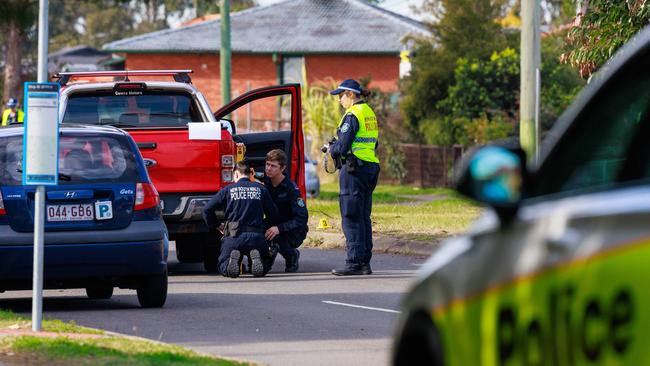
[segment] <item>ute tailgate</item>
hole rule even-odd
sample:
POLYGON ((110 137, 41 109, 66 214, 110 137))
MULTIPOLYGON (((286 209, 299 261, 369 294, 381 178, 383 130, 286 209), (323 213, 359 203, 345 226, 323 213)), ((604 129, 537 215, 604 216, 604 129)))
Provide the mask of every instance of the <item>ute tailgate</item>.
POLYGON ((220 145, 224 142, 226 146, 229 141, 199 140, 189 140, 188 130, 184 128, 147 130, 141 129, 126 129, 137 143, 143 157, 148 165, 148 174, 159 193, 176 192, 215 192, 221 188, 221 164, 220 145))

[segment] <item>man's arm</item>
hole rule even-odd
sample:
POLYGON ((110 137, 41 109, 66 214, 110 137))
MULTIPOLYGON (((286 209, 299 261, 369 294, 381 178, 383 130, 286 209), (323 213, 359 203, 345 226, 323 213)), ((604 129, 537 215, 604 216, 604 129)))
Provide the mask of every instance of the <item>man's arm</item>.
POLYGON ((352 144, 357 133, 359 129, 359 123, 356 117, 352 113, 348 113, 345 118, 339 129, 338 140, 330 148, 330 153, 332 158, 336 158, 340 156, 344 156, 350 152, 352 144))
POLYGON ((203 218, 209 230, 217 230, 218 222, 215 210, 220 209, 224 209, 226 205, 226 189, 222 189, 210 199, 203 209, 203 218))
POLYGON ((278 209, 272 199, 268 190, 264 187, 262 187, 262 202, 264 213, 266 218, 270 223, 274 223, 278 215, 278 209))
POLYGON ((285 232, 297 230, 303 230, 307 228, 308 220, 308 211, 305 202, 301 196, 299 191, 297 187, 293 184, 293 189, 289 191, 291 206, 291 217, 289 220, 279 224, 278 228, 280 232, 285 232))

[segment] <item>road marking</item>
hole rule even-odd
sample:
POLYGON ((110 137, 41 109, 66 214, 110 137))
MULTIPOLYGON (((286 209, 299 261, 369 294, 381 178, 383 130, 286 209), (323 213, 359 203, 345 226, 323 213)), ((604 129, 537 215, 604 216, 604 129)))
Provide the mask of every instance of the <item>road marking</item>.
POLYGON ((324 303, 335 305, 345 306, 350 307, 363 309, 379 311, 385 312, 392 313, 400 314, 402 312, 399 311, 388 309, 374 307, 370 307, 358 305, 342 303, 341 302, 327 301, 321 301, 324 303))

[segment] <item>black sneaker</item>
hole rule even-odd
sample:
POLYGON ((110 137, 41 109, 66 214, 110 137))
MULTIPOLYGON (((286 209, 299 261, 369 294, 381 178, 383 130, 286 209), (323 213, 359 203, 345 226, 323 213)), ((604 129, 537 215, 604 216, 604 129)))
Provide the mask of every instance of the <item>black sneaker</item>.
POLYGON ((333 275, 341 276, 356 275, 362 275, 364 274, 361 267, 361 266, 356 265, 358 266, 347 266, 341 269, 333 269, 332 272, 333 275))
POLYGON ((290 273, 294 273, 298 271, 299 267, 299 262, 300 254, 299 250, 296 249, 295 254, 289 261, 288 259, 286 264, 285 271, 285 272, 290 273))
POLYGON ((226 271, 226 275, 229 277, 233 278, 237 278, 240 274, 241 253, 237 250, 232 250, 234 251, 231 251, 229 260, 226 271))
POLYGON ((270 265, 269 266, 273 264, 276 258, 280 248, 278 244, 276 243, 271 243, 269 246, 269 259, 268 261, 270 265))
POLYGON ((256 249, 250 251, 250 256, 252 263, 251 271, 254 277, 261 277, 265 275, 264 266, 262 262, 261 256, 259 251, 256 249))
POLYGON ((371 267, 369 263, 366 263, 361 265, 361 270, 363 275, 369 275, 373 273, 371 267))

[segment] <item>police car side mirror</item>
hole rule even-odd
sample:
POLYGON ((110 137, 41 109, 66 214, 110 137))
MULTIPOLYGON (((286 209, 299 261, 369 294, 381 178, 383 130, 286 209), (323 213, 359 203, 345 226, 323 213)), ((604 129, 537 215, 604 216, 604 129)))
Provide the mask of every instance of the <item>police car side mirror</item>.
POLYGON ((508 149, 497 146, 486 146, 470 152, 463 160, 456 181, 456 190, 460 193, 475 200, 493 207, 503 223, 507 223, 515 214, 523 197, 526 167, 525 166, 526 158, 522 149, 508 149))

